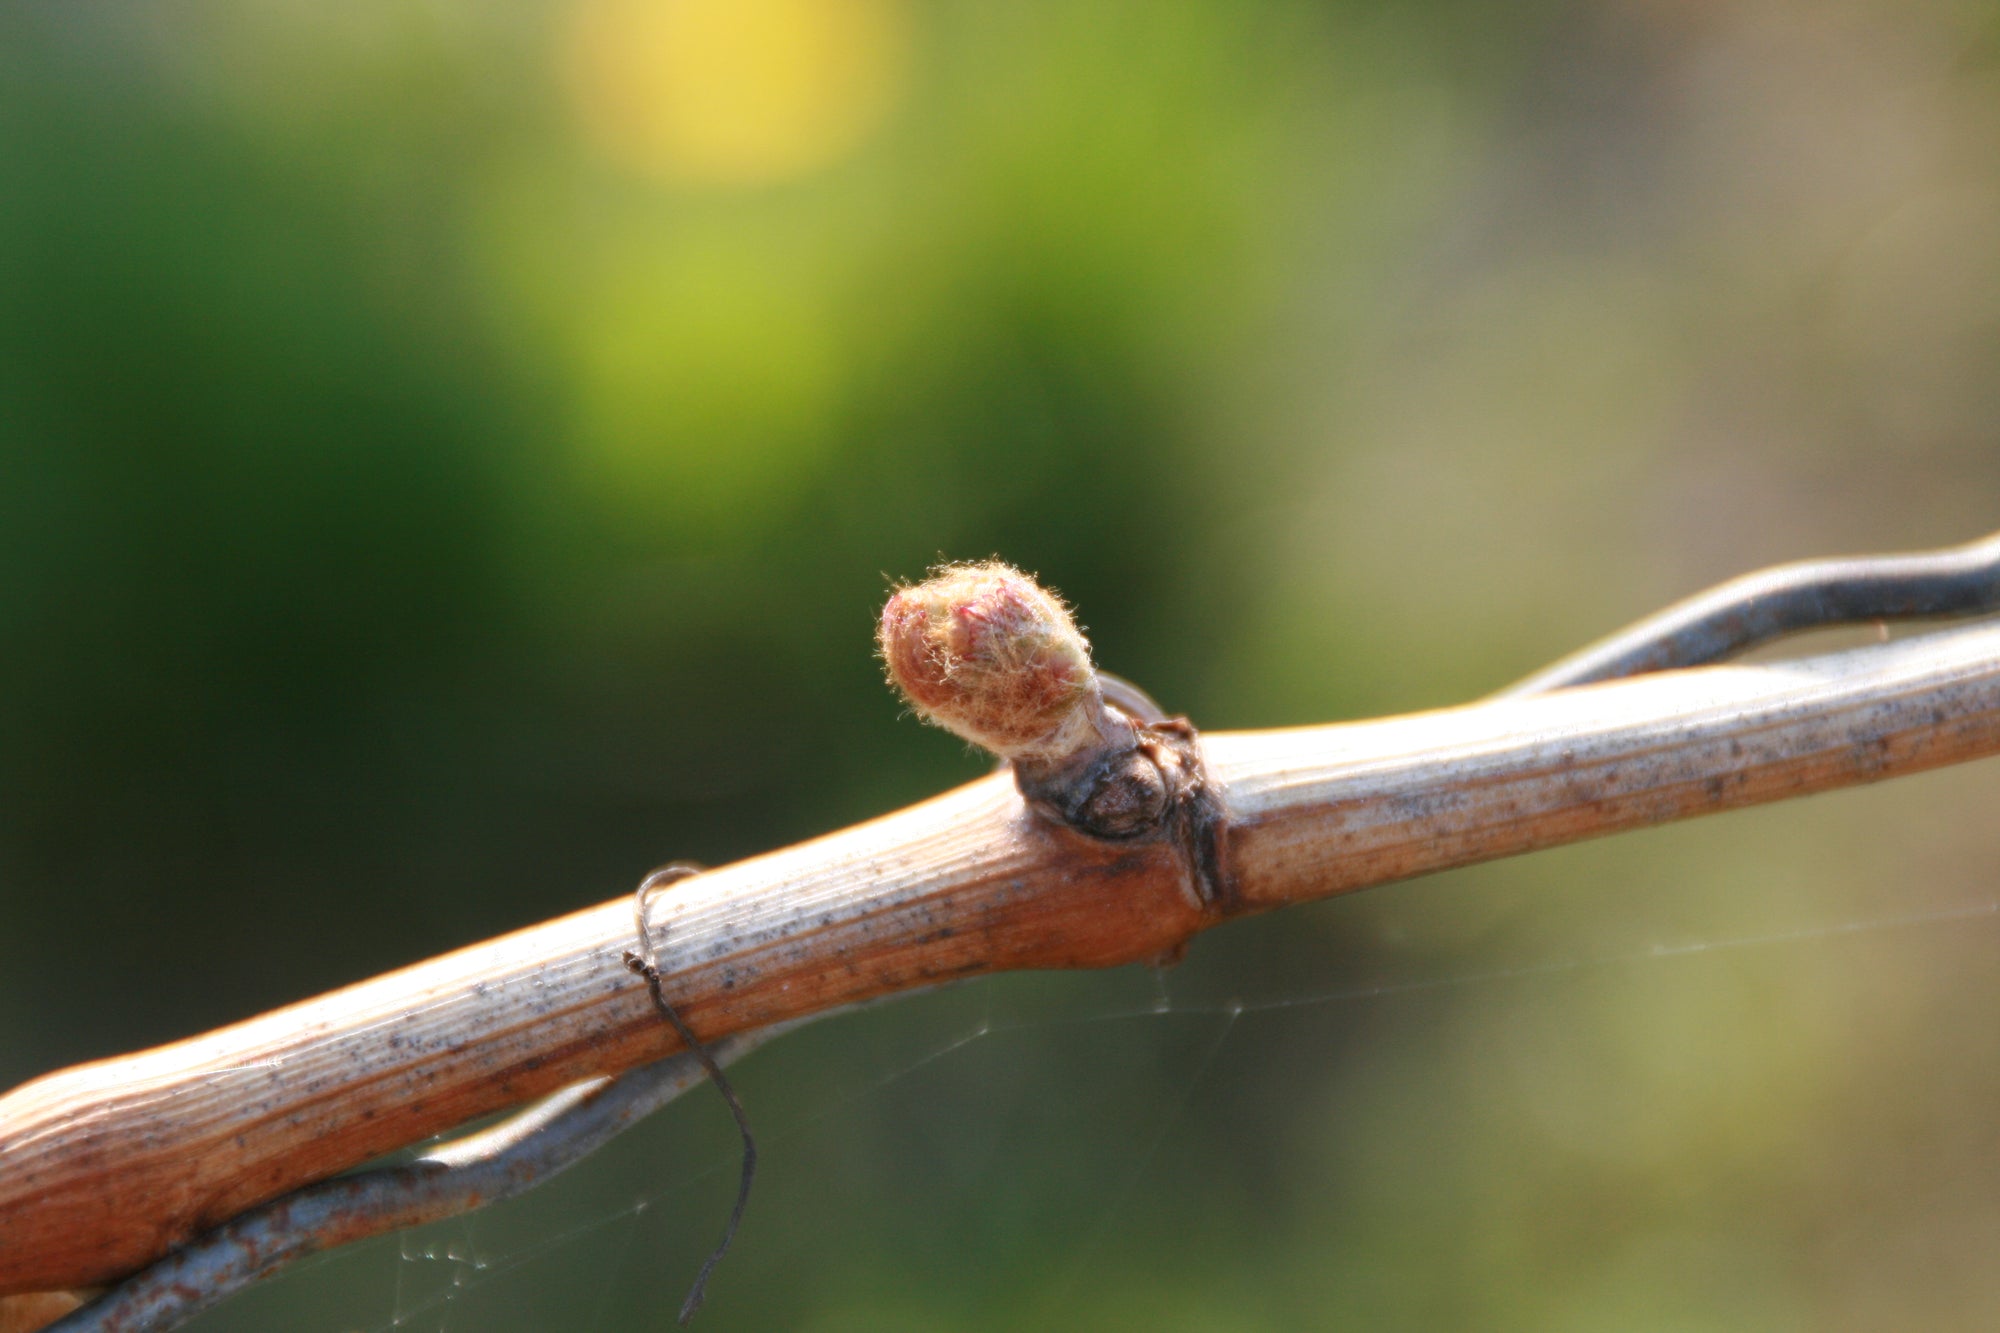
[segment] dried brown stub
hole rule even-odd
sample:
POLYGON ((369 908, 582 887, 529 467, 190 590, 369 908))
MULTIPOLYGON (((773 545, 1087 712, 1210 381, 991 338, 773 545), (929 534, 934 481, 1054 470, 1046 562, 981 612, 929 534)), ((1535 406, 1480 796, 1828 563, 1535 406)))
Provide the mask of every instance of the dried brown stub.
POLYGON ((940 566, 925 582, 897 589, 883 610, 877 640, 892 683, 921 717, 1010 761, 1023 794, 1042 815, 1092 836, 1125 840, 1156 832, 1175 837, 1190 854, 1196 897, 1211 903, 1216 876, 1212 800, 1207 793, 1193 728, 1183 719, 1164 719, 1130 686, 1116 691, 1125 708, 1106 700, 1104 682, 1092 665, 1087 643, 1064 604, 1027 575, 1001 562, 940 566))

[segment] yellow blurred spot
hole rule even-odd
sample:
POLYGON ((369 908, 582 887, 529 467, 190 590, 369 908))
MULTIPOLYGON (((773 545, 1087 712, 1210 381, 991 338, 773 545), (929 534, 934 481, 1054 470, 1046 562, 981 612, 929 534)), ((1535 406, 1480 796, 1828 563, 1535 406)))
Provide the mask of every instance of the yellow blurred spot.
POLYGON ((629 170, 682 184, 759 185, 788 179, 830 164, 848 154, 881 122, 902 86, 909 32, 908 16, 901 0, 579 0, 570 12, 564 58, 569 91, 585 131, 602 153, 629 170))
POLYGON ((577 456, 611 512, 646 523, 668 521, 685 534, 740 530, 777 511, 819 476, 824 457, 837 441, 847 375, 834 311, 811 254, 788 253, 754 231, 724 223, 679 228, 671 246, 660 245, 656 227, 606 228, 596 239, 585 277, 568 288, 577 456))

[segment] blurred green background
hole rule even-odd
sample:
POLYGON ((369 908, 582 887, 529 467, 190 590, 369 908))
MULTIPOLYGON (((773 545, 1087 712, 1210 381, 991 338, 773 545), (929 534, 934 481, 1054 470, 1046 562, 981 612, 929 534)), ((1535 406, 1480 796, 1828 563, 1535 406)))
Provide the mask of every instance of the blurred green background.
MULTIPOLYGON (((517 4, 192 1, 0 8, 0 1084, 199 1031, 621 893, 663 859, 732 860, 899 806, 981 772, 985 762, 897 713, 870 653, 886 579, 995 553, 1039 572, 1077 604, 1104 661, 1212 730, 1328 721, 1463 701, 1703 584, 1780 558, 1957 543, 2000 525, 2000 10, 1991 4, 1831 0, 918 4, 913 0, 602 0, 517 4)), ((699 1327, 722 1329, 1958 1330, 2000 1327, 2000 889, 1994 768, 1977 766, 1401 885, 1217 931, 1172 972, 1002 978, 829 1020, 741 1066, 766 1174, 699 1327)), ((728 1210, 734 1139, 705 1092, 527 1201, 324 1260, 207 1316, 199 1329, 663 1330, 728 1210)))

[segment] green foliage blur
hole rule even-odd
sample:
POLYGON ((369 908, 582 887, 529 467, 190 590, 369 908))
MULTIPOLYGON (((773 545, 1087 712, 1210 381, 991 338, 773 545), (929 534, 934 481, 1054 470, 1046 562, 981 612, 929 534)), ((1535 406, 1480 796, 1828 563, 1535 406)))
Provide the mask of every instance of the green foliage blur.
MULTIPOLYGON (((733 860, 897 807, 980 773, 986 762, 898 713, 871 656, 871 621, 890 580, 993 554, 1039 572, 1078 607, 1104 662, 1212 730, 1328 721, 1468 700, 1687 591, 1780 558, 1957 543, 2000 526, 2000 11, 1976 0, 1605 0, 1499 6, 1388 0, 968 4, 878 0, 25 3, 0 7, 0 1084, 190 1034, 623 893, 662 860, 733 860)), ((1988 765, 1403 884, 1218 931, 1173 972, 1000 978, 827 1021, 741 1067, 766 1176, 698 1326, 721 1329, 1955 1330, 2000 1327, 1999 829, 1988 765)), ((735 1146, 718 1104, 702 1093, 530 1200, 329 1259, 204 1317, 198 1329, 664 1330, 727 1210, 735 1146)))

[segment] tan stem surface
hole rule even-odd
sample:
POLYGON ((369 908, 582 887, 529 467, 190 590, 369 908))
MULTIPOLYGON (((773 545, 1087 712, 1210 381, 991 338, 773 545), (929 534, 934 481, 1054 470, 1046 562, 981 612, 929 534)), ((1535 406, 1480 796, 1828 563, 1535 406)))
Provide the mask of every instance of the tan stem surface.
MULTIPOLYGON (((1379 721, 1204 737, 1207 765, 1223 796, 1222 864, 1231 906, 1203 911, 1190 898, 1185 870, 1167 842, 1102 844, 1029 815, 1006 775, 995 775, 881 819, 711 872, 652 899, 651 923, 673 1002, 704 1040, 955 977, 1010 969, 1104 967, 1165 956, 1233 912, 1259 910, 1642 825, 1869 781, 2000 752, 2000 626, 1988 623, 1794 663, 1697 669, 1379 721)), ((677 1047, 620 955, 633 941, 630 901, 622 899, 480 944, 180 1043, 54 1073, 0 1096, 0 1293, 92 1285, 126 1273, 245 1208, 398 1147, 585 1077, 625 1070, 677 1047)))

